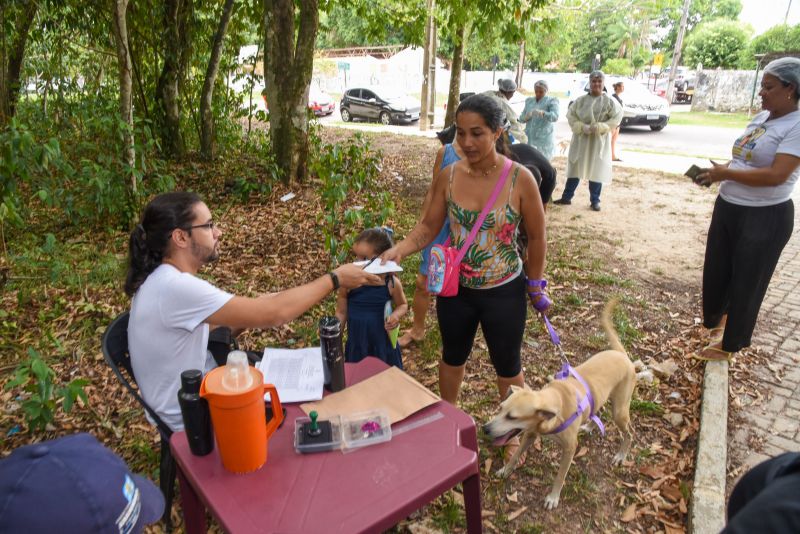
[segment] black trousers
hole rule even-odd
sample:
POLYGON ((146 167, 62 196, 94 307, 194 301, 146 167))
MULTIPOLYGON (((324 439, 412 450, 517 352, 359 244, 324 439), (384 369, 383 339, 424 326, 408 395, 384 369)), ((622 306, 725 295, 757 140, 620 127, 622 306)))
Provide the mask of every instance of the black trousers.
POLYGON ((703 304, 704 326, 711 328, 717 327, 724 314, 728 316, 722 342, 722 350, 733 352, 749 346, 760 308, 782 251, 792 234, 794 218, 794 206, 791 200, 776 205, 761 207, 750 207, 733 204, 718 197, 715 204, 708 234, 703 273, 703 304))
POLYGON ((524 275, 520 275, 513 280, 496 288, 484 289, 473 289, 460 286, 457 295, 453 297, 437 297, 437 315, 442 341, 444 363, 453 366, 460 366, 465 364, 471 352, 479 323, 486 341, 490 357, 498 377, 511 378, 516 376, 522 371, 520 355, 527 311, 526 282, 524 275))
POLYGON ((732 490, 728 505, 728 523, 721 534, 748 534, 752 533, 771 534, 792 534, 800 532, 800 453, 785 453, 756 466, 745 474, 732 490))

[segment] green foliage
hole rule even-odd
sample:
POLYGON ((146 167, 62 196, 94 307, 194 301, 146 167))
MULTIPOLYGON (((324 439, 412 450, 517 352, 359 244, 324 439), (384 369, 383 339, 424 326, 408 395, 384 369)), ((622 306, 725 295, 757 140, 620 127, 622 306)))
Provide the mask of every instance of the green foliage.
POLYGON ((614 58, 606 60, 603 66, 603 71, 607 74, 626 76, 632 75, 634 69, 631 60, 626 58, 614 58))
POLYGON ((656 402, 632 398, 630 409, 632 411, 646 415, 659 416, 663 414, 664 410, 663 406, 656 402))
POLYGON ((103 227, 125 226, 137 216, 142 200, 152 193, 163 191, 175 186, 172 177, 162 174, 162 162, 153 156, 158 148, 147 123, 137 123, 134 134, 137 157, 135 168, 127 168, 118 157, 123 132, 128 126, 108 109, 114 105, 102 99, 74 100, 64 104, 64 112, 56 122, 49 122, 34 106, 20 111, 20 120, 37 125, 38 138, 32 131, 16 122, 0 133, 0 211, 0 224, 22 225, 23 220, 36 205, 58 216, 57 224, 103 227), (139 187, 135 194, 129 186, 131 176, 135 177, 139 187))
MULTIPOLYGON (((742 9, 741 0, 693 0, 690 5, 687 21, 687 30, 690 34, 699 24, 719 19, 736 21, 742 9)), ((670 52, 666 55, 670 58, 675 44, 683 7, 683 0, 659 0, 662 8, 657 12, 656 27, 668 29, 667 33, 662 33, 663 37, 655 43, 656 48, 670 52)), ((687 43, 684 42, 684 50, 687 43)))
POLYGON ((273 189, 274 184, 281 180, 282 170, 273 158, 270 146, 269 131, 255 130, 245 137, 242 144, 240 135, 241 153, 242 157, 252 154, 258 154, 263 172, 258 175, 242 176, 236 178, 233 184, 233 192, 244 202, 248 201, 252 196, 269 196, 273 189))
POLYGON ((721 19, 699 25, 688 37, 685 50, 686 64, 694 66, 701 63, 704 68, 724 68, 731 69, 739 67, 742 53, 748 44, 750 32, 740 23, 725 19, 721 19))
POLYGON ((84 388, 89 382, 85 379, 74 379, 64 386, 58 388, 55 379, 55 373, 42 359, 38 351, 28 348, 28 358, 16 367, 13 378, 3 386, 6 390, 20 387, 27 393, 27 397, 22 403, 22 408, 27 422, 31 430, 42 430, 54 420, 56 408, 60 399, 64 413, 69 413, 76 399, 80 398, 88 405, 88 398, 84 388))
POLYGON ((771 28, 764 33, 753 38, 746 50, 741 62, 749 68, 755 68, 756 61, 754 55, 776 52, 800 51, 800 24, 794 26, 784 25, 777 25, 771 28))
POLYGON ((381 225, 392 212, 394 205, 388 192, 380 188, 377 183, 380 167, 381 154, 373 150, 368 141, 359 132, 344 144, 325 144, 312 132, 311 138, 313 145, 311 152, 313 159, 310 164, 310 170, 321 183, 320 193, 324 206, 324 215, 321 221, 326 249, 334 266, 345 261, 355 236, 360 230, 381 225))

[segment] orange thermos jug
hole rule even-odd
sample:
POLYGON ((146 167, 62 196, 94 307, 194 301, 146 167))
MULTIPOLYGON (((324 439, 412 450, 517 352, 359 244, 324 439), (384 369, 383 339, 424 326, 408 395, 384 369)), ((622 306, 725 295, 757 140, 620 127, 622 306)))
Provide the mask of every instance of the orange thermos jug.
POLYGON ((257 470, 266 462, 268 453, 268 440, 283 421, 283 412, 275 385, 264 383, 263 375, 260 371, 248 365, 246 354, 240 351, 233 351, 228 356, 227 364, 211 371, 204 376, 199 395, 207 400, 218 448, 224 468, 235 473, 247 473, 257 470), (265 419, 264 396, 266 392, 270 393, 273 416, 267 424, 265 419))

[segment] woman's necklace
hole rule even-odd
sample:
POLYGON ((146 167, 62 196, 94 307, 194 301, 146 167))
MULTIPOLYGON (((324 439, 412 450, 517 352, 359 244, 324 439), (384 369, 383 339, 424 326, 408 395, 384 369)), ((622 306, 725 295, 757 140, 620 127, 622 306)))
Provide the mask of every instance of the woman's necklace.
POLYGON ((473 170, 475 170, 476 173, 479 172, 485 177, 490 175, 496 168, 498 163, 494 163, 488 170, 476 169, 473 169, 472 166, 470 165, 467 166, 467 171, 469 175, 473 175, 473 170))

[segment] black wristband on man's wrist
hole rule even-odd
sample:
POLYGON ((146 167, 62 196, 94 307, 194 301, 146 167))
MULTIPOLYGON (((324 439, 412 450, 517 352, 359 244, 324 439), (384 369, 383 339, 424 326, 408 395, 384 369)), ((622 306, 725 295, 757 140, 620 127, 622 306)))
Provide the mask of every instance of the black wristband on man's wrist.
POLYGON ((332 281, 333 285, 333 291, 334 291, 338 290, 340 286, 338 277, 336 273, 332 271, 328 273, 332 281))

